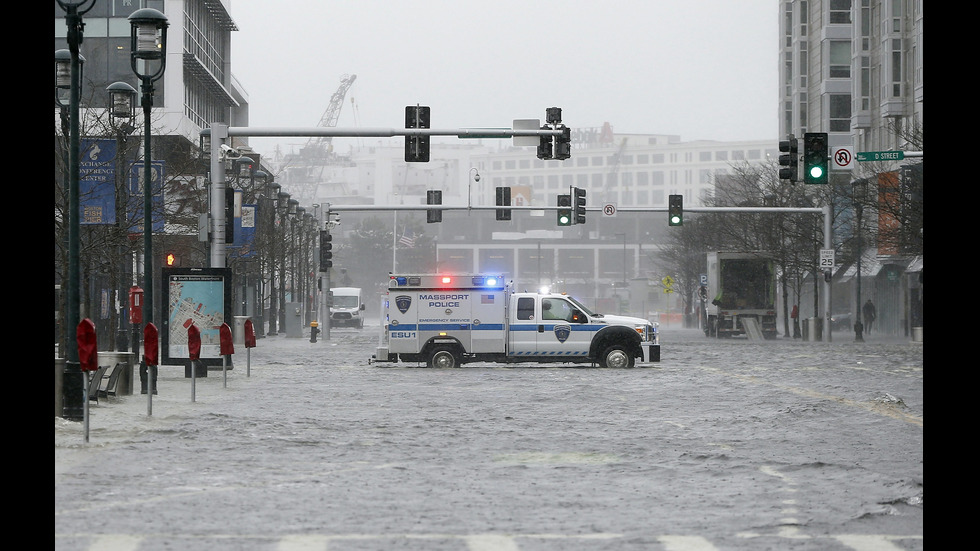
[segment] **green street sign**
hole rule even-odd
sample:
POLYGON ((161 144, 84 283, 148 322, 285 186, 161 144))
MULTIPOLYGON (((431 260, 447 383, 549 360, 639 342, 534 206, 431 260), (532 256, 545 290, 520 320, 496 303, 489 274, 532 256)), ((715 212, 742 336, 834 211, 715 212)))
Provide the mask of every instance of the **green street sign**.
POLYGON ((856 152, 856 161, 896 161, 904 159, 904 151, 878 151, 876 152, 856 152))

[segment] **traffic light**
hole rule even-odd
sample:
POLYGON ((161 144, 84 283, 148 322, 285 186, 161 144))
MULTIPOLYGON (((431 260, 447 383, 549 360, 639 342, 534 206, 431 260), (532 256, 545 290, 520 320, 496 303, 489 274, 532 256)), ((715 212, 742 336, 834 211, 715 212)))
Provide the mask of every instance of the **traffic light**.
POLYGON ((563 133, 556 137, 554 159, 559 160, 564 160, 570 158, 570 129, 564 125, 558 125, 557 129, 563 133))
MULTIPOLYGON (((511 187, 496 187, 496 206, 511 206, 511 187)), ((511 220, 511 209, 496 209, 496 220, 511 220)))
POLYGON ((332 267, 332 234, 326 230, 320 230, 320 271, 328 271, 325 269, 332 267))
MULTIPOLYGON (((405 162, 429 162, 429 136, 406 136, 405 143, 405 162)), ((426 106, 406 106, 406 115, 405 128, 430 128, 430 107, 426 106)))
POLYGON ((546 122, 549 124, 561 124, 561 114, 562 110, 558 107, 550 107, 546 109, 546 122))
POLYGON ((804 133, 804 152, 803 156, 804 166, 804 183, 809 184, 826 184, 828 180, 829 164, 829 154, 828 133, 804 133))
POLYGON ((557 197, 557 204, 559 208, 557 210, 557 224, 560 226, 571 226, 573 222, 572 223, 571 194, 559 194, 557 197))
POLYGON ((573 191, 574 219, 574 224, 585 224, 586 220, 586 190, 577 187, 573 187, 573 191))
MULTIPOLYGON (((426 194, 427 204, 430 205, 442 205, 442 190, 427 190, 426 194)), ((427 223, 442 222, 442 209, 427 209, 427 223)))
POLYGON ((166 253, 164 261, 164 265, 169 268, 179 267, 180 263, 179 258, 176 253, 171 251, 166 253))
POLYGON ((683 223, 683 196, 678 194, 673 196, 673 194, 669 196, 668 213, 668 222, 669 226, 681 226, 683 223))
MULTIPOLYGON (((554 136, 548 135, 546 136, 540 136, 537 148, 537 158, 544 160, 549 160, 554 158, 553 152, 554 136)), ((550 126, 544 125, 539 129, 544 130, 551 130, 550 126)))
POLYGON ((779 165, 786 168, 779 168, 779 178, 783 180, 788 180, 792 183, 799 181, 799 165, 798 140, 791 133, 787 139, 779 142, 779 151, 784 154, 779 155, 779 165))

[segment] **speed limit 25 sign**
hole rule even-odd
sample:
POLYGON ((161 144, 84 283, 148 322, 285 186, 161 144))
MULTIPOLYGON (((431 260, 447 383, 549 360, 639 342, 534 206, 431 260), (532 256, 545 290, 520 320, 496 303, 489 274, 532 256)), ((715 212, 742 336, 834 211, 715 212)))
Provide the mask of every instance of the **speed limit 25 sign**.
POLYGON ((834 249, 820 249, 820 269, 832 269, 835 265, 834 249))

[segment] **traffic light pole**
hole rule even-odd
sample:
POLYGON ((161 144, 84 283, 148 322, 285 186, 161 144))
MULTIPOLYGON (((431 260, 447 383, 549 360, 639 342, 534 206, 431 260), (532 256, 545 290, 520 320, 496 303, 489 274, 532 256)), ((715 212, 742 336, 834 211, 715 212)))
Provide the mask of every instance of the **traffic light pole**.
MULTIPOLYGON (((319 269, 321 286, 320 293, 320 308, 319 321, 323 326, 321 330, 325 340, 330 341, 331 320, 330 312, 331 301, 330 290, 331 286, 330 281, 330 270, 331 266, 325 266, 322 259, 324 251, 320 250, 321 261, 319 264, 319 269)), ((331 215, 334 211, 330 203, 326 203, 322 223, 322 231, 330 232, 331 215)), ((320 247, 324 246, 322 238, 321 240, 320 247)))

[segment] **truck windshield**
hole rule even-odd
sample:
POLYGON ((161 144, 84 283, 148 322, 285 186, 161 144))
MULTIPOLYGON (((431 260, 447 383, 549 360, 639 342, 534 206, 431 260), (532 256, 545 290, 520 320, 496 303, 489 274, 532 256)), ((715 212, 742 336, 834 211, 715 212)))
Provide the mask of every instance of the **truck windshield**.
POLYGON ((600 315, 592 311, 580 302, 570 295, 566 295, 566 298, 569 300, 577 307, 589 316, 594 317, 600 315))
POLYGON ((355 308, 359 307, 358 300, 357 296, 338 296, 334 295, 332 302, 334 307, 341 308, 355 308))

